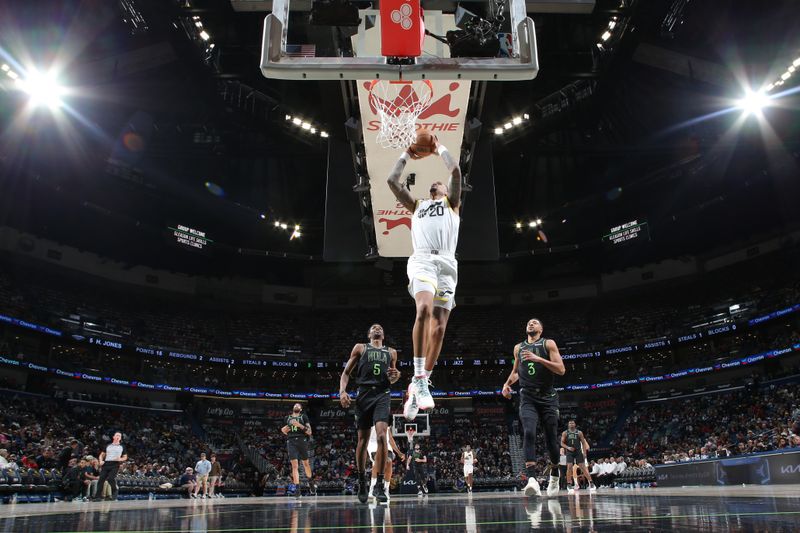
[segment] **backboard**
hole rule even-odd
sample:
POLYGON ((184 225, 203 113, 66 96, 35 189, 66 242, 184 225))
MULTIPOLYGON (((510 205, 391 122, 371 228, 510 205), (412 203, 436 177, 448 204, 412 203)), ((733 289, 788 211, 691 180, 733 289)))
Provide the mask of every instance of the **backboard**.
POLYGON ((425 437, 430 436, 429 415, 425 413, 419 413, 413 421, 407 421, 403 415, 393 414, 392 435, 395 437, 403 437, 407 436, 407 429, 412 426, 415 431, 414 437, 425 437))
MULTIPOLYGON (((385 80, 398 79, 417 80, 421 79, 438 80, 491 80, 502 81, 527 80, 535 78, 539 70, 534 22, 526 14, 525 0, 510 0, 507 13, 510 20, 509 33, 503 35, 505 57, 451 57, 446 53, 432 55, 424 53, 405 64, 394 64, 380 53, 380 46, 375 50, 356 50, 352 56, 324 56, 320 54, 298 53, 296 47, 305 43, 289 43, 290 0, 273 0, 273 12, 266 17, 263 30, 261 69, 266 78, 309 80, 385 80)), ((365 34, 376 21, 379 9, 359 10, 360 24, 355 39, 365 34)), ((443 35, 435 27, 436 23, 430 19, 442 11, 424 11, 426 27, 434 34, 443 35)), ((425 43, 434 39, 430 36, 426 36, 425 43)))

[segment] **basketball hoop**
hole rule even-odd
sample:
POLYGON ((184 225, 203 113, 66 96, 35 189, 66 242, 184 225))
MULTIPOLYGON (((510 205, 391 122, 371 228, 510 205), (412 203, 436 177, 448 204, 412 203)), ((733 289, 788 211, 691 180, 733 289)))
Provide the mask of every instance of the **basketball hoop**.
POLYGON ((384 148, 397 149, 407 149, 416 139, 416 122, 420 114, 430 105, 433 95, 433 88, 430 80, 393 80, 389 81, 373 80, 369 87, 369 103, 376 111, 380 119, 380 129, 375 141, 384 148))

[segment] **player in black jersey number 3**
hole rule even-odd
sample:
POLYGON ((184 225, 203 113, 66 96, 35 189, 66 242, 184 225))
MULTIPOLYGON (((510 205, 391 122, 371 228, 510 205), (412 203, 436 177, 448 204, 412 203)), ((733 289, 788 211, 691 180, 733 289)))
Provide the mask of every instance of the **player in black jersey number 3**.
POLYGON ((358 439, 356 451, 356 463, 359 481, 358 498, 363 503, 367 503, 369 480, 367 468, 368 443, 372 426, 374 426, 377 439, 377 449, 375 459, 378 474, 373 494, 378 502, 387 502, 387 497, 384 488, 383 472, 388 455, 386 433, 391 416, 390 395, 390 385, 399 380, 400 374, 396 368, 397 354, 396 350, 383 346, 384 332, 382 326, 374 323, 369 330, 369 343, 355 345, 340 379, 340 401, 343 408, 348 408, 352 401, 346 389, 351 374, 355 368, 358 393, 355 403, 356 422, 358 433, 358 439))
POLYGON ((557 495, 559 487, 558 465, 560 454, 558 432, 559 410, 558 396, 554 387, 554 374, 565 375, 565 368, 559 351, 554 340, 542 338, 543 325, 540 320, 533 318, 528 321, 526 329, 527 340, 514 347, 514 366, 502 389, 502 394, 507 398, 511 398, 511 387, 516 381, 520 382, 519 414, 524 432, 524 450, 526 470, 528 482, 524 490, 526 496, 541 495, 541 491, 535 476, 536 459, 535 440, 538 424, 542 423, 549 460, 546 470, 550 475, 547 491, 548 496, 557 495))

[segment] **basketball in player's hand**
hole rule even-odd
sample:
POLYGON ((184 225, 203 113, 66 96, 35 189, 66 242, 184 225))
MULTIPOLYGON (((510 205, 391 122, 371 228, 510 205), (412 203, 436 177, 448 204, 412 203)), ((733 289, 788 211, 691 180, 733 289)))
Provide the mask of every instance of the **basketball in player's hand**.
POLYGON ((420 159, 431 155, 435 152, 437 139, 436 137, 426 130, 421 129, 417 132, 415 141, 409 148, 409 152, 414 159, 420 159))

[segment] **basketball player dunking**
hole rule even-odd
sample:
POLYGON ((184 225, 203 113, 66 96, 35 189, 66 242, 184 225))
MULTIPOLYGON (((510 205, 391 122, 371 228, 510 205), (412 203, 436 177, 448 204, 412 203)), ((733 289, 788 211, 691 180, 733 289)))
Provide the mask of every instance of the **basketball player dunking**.
POLYGON ((477 463, 474 453, 469 444, 467 444, 462 454, 461 461, 463 465, 463 471, 467 487, 468 493, 472 493, 473 485, 473 476, 474 464, 477 463))
POLYGON ((537 430, 540 420, 543 426, 549 459, 549 464, 546 470, 550 475, 547 491, 548 496, 557 495, 559 488, 559 443, 557 434, 559 415, 558 396, 553 386, 554 374, 565 375, 565 367, 555 341, 542 337, 543 326, 540 320, 534 318, 529 320, 526 327, 527 339, 514 347, 514 365, 511 373, 503 386, 502 393, 506 398, 511 398, 511 385, 520 380, 519 414, 524 432, 524 454, 528 482, 524 490, 526 496, 541 495, 539 484, 535 478, 536 455, 535 444, 537 430))
POLYGON ((417 159, 423 157, 410 148, 401 155, 387 180, 390 188, 398 201, 409 211, 413 213, 411 228, 413 252, 408 261, 409 291, 416 301, 416 316, 412 332, 414 375, 408 389, 408 397, 404 407, 404 416, 409 420, 414 420, 419 409, 426 410, 434 407, 434 401, 429 389, 429 379, 441 351, 449 315, 455 304, 455 295, 458 273, 458 265, 455 256, 460 222, 459 211, 462 186, 460 170, 457 163, 445 147, 434 140, 433 149, 427 153, 437 152, 450 173, 448 186, 437 180, 429 187, 430 198, 416 201, 400 179, 409 158, 417 159))
POLYGON ((371 428, 375 426, 377 445, 375 456, 377 469, 376 484, 373 492, 377 502, 387 502, 384 484, 384 471, 387 458, 387 430, 391 416, 390 403, 390 385, 396 382, 400 375, 396 367, 397 351, 383 345, 384 333, 382 326, 373 323, 368 333, 369 343, 355 345, 340 378, 340 402, 343 408, 349 408, 352 401, 347 391, 350 376, 355 368, 358 387, 358 394, 355 404, 358 438, 356 452, 356 463, 359 481, 358 498, 364 504, 368 499, 367 460, 368 444, 371 428))
MULTIPOLYGON (((567 472, 567 485, 568 493, 573 494, 573 464, 578 466, 582 471, 588 482, 590 492, 597 491, 585 461, 586 456, 589 450, 589 445, 584 436, 583 432, 577 429, 575 420, 568 421, 568 429, 561 434, 561 446, 566 450, 567 472)), ((579 488, 577 476, 574 476, 574 490, 579 488)))

